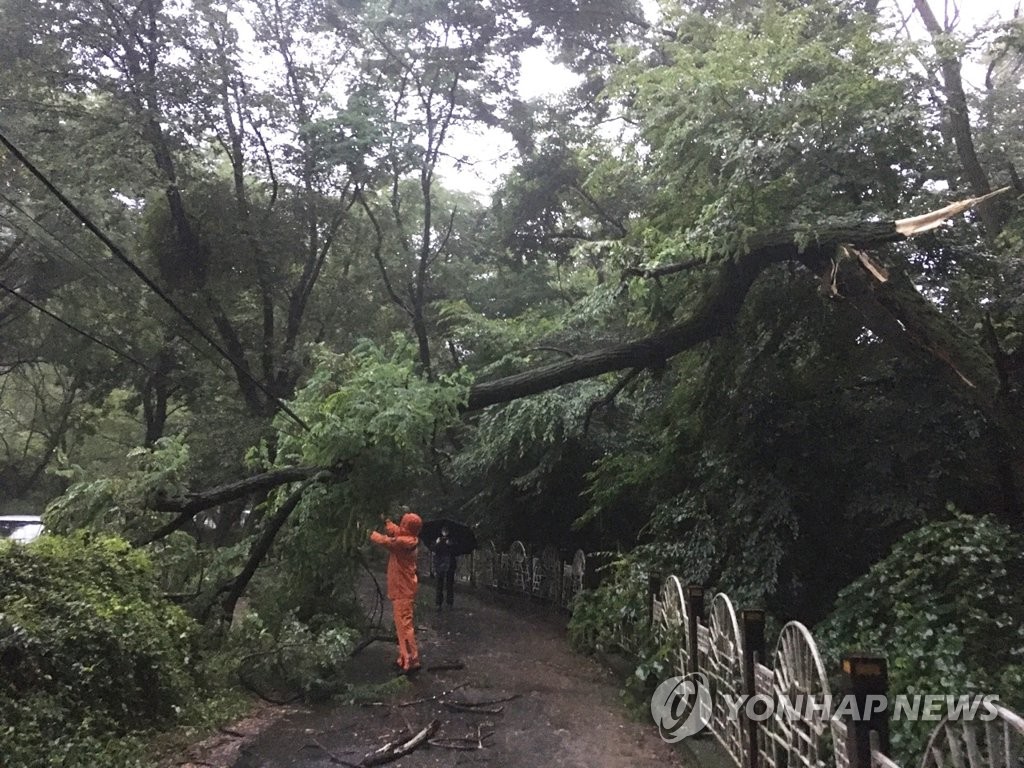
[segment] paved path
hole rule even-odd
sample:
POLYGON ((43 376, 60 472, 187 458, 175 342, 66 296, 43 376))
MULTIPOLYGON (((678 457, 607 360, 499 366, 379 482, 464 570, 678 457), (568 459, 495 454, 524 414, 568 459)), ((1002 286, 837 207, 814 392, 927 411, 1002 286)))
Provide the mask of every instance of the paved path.
MULTIPOLYGON (((294 710, 244 745, 233 768, 324 767, 356 762, 410 726, 416 730, 437 717, 441 722, 438 737, 463 737, 476 733, 478 725, 494 733, 483 750, 460 751, 431 746, 422 748, 389 765, 414 768, 484 765, 502 768, 650 768, 682 765, 679 755, 659 738, 650 720, 630 719, 619 697, 619 681, 597 663, 570 651, 563 630, 549 612, 519 601, 494 602, 469 593, 458 593, 455 608, 438 613, 431 605, 417 607, 417 631, 425 666, 456 659, 464 664, 464 670, 422 672, 387 700, 372 706, 342 705, 294 710), (447 697, 469 702, 513 697, 498 715, 452 712, 441 703, 444 693, 462 685, 447 697)), ((358 681, 379 682, 390 678, 394 646, 377 642, 353 659, 351 672, 358 681)))

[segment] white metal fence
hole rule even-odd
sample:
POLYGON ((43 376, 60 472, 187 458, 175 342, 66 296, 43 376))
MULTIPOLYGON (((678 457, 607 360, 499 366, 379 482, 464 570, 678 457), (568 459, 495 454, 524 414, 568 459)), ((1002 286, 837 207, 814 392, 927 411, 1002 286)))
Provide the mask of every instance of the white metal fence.
MULTIPOLYGON (((459 557, 455 577, 457 582, 482 587, 488 587, 502 591, 521 595, 570 610, 575 596, 582 592, 586 567, 586 555, 579 549, 570 557, 564 557, 555 547, 547 547, 532 554, 521 541, 514 541, 508 549, 498 552, 492 541, 469 555, 459 557)), ((420 573, 433 577, 430 550, 420 547, 420 573)))
MULTIPOLYGON (((902 768, 881 749, 877 732, 871 732, 869 723, 837 719, 826 714, 825 699, 832 693, 819 649, 811 632, 800 622, 792 621, 783 626, 770 660, 763 646, 764 615, 761 611, 746 612, 740 621, 730 598, 722 592, 713 597, 705 619, 703 587, 683 585, 677 577, 669 576, 651 590, 650 630, 661 647, 668 646, 669 675, 683 676, 698 671, 704 674, 710 688, 711 710, 707 715, 709 729, 739 768, 902 768), (777 707, 769 718, 755 720, 733 715, 726 703, 738 696, 759 694, 775 702, 782 700, 812 702, 796 711, 777 707), (858 754, 857 735, 866 736, 869 748, 858 754), (751 638, 758 648, 744 647, 751 638)), ((1024 768, 1024 719, 1013 712, 995 705, 992 719, 941 720, 931 736, 919 768, 1024 768)), ((625 645, 629 647, 629 628, 625 628, 625 645)))

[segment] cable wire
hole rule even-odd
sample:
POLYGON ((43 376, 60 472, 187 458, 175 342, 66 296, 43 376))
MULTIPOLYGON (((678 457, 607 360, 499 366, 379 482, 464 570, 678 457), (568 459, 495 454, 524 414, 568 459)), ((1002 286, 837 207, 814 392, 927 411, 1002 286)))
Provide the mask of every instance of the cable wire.
MULTIPOLYGON (((66 241, 44 225, 7 196, 0 192, 0 199, 29 219, 39 229, 70 253, 89 267, 92 272, 102 279, 101 286, 113 288, 127 303, 135 302, 136 297, 129 294, 126 288, 115 281, 112 276, 105 273, 78 250, 69 245, 66 241)), ((176 335, 199 356, 209 361, 224 376, 231 379, 231 373, 224 366, 221 360, 198 345, 186 334, 176 335)), ((7 225, 19 231, 26 237, 42 245, 51 245, 12 219, 7 219, 7 225)), ((75 266, 71 261, 55 253, 62 262, 71 266, 75 266)))
POLYGON ((232 358, 230 354, 181 308, 84 213, 52 183, 46 175, 40 170, 0 131, 0 141, 15 158, 20 163, 47 188, 46 189, 94 235, 108 248, 113 255, 133 272, 151 290, 242 375, 254 385, 305 431, 310 431, 309 427, 289 406, 276 396, 244 366, 232 358))
MULTIPOLYGON (((99 267, 47 227, 37 218, 33 216, 20 205, 0 191, 0 200, 22 215, 50 238, 83 263, 87 268, 104 281, 104 284, 108 284, 116 288, 124 297, 128 296, 114 280, 111 275, 107 274, 99 267)), ((8 225, 20 231, 26 236, 41 244, 45 244, 41 239, 33 235, 20 223, 11 218, 5 217, 8 225)), ((76 266, 59 254, 55 254, 62 261, 71 266, 76 266)))
POLYGON ((59 316, 0 281, 0 290, 4 291, 67 328, 120 357, 133 363, 151 373, 156 373, 151 367, 125 352, 116 348, 59 316))

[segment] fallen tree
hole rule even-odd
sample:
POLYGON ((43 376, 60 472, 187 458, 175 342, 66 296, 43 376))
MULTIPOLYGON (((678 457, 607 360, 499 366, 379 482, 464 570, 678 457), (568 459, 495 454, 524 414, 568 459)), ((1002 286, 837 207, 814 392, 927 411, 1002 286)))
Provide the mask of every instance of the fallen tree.
MULTIPOLYGON (((865 251, 907 239, 987 200, 988 196, 963 201, 931 213, 907 219, 826 227, 811 233, 789 230, 753 238, 746 250, 723 260, 717 267, 698 306, 681 322, 645 337, 604 348, 491 381, 474 384, 465 411, 473 411, 539 393, 576 381, 628 368, 662 367, 667 359, 720 335, 731 325, 756 279, 770 266, 784 262, 800 262, 820 281, 827 296, 842 299, 862 314, 866 326, 888 340, 936 359, 979 397, 979 405, 990 411, 999 395, 998 378, 992 357, 918 292, 899 268, 883 267, 865 251)), ((674 270, 663 267, 657 274, 671 274, 674 270)))
MULTIPOLYGON (((877 249, 934 228, 993 196, 987 195, 954 204, 922 216, 892 221, 871 221, 824 227, 813 232, 788 230, 752 238, 746 249, 709 266, 709 283, 698 305, 680 322, 644 337, 569 357, 550 364, 472 386, 462 412, 467 413, 544 392, 566 384, 617 371, 663 367, 670 358, 723 334, 735 321, 753 284, 768 268, 781 263, 797 263, 819 284, 823 295, 857 313, 864 326, 905 353, 929 362, 956 387, 963 390, 999 433, 997 443, 1012 486, 1024 452, 1024 420, 1010 380, 1000 365, 1000 351, 967 333, 922 295, 897 263, 886 263, 877 249)), ((177 517, 143 541, 147 543, 181 527, 200 511, 235 498, 294 482, 336 482, 345 478, 347 472, 314 467, 292 467, 268 472, 203 492, 154 502, 153 509, 178 512, 177 517)), ((251 552, 244 572, 221 589, 229 592, 224 607, 231 609, 307 487, 303 484, 273 516, 251 552)), ((639 277, 678 273, 694 265, 689 262, 678 270, 638 272, 639 277)))
MULTIPOLYGON (((992 355, 923 296, 900 268, 884 264, 866 251, 903 240, 930 229, 985 200, 989 196, 963 201, 923 216, 907 219, 826 227, 811 233, 789 230, 753 238, 746 250, 720 262, 698 306, 681 322, 644 337, 573 356, 501 378, 472 384, 463 412, 471 412, 541 393, 570 383, 621 370, 663 367, 668 359, 723 334, 735 320, 753 283, 770 266, 790 261, 803 265, 821 284, 823 293, 858 312, 868 328, 907 352, 932 359, 990 415, 1003 415, 1000 399, 1007 387, 992 355)), ((325 468, 291 467, 267 472, 205 491, 154 501, 153 510, 179 512, 175 522, 183 524, 198 512, 256 491, 264 492, 282 484, 306 480, 325 468)), ((663 269, 658 275, 684 271, 663 269)), ((147 541, 160 537, 156 532, 147 541)))

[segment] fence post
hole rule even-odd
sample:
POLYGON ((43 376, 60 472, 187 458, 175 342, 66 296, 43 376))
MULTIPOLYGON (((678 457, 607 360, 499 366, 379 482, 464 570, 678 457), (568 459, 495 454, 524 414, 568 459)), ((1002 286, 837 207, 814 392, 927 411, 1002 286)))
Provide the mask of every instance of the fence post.
POLYGON ((855 698, 857 715, 847 722, 847 739, 846 748, 850 768, 872 768, 871 752, 872 732, 876 733, 879 751, 887 755, 889 751, 889 726, 886 699, 888 684, 887 659, 882 655, 856 653, 843 655, 841 662, 841 667, 846 684, 848 694, 855 698))
POLYGON ((697 627, 702 621, 704 613, 704 587, 697 585, 688 585, 684 591, 688 620, 687 634, 688 640, 689 667, 688 672, 693 673, 698 672, 698 650, 697 627))
POLYGON ((649 631, 653 629, 654 621, 654 603, 660 593, 662 585, 661 574, 653 572, 648 574, 647 626, 649 631))
POLYGON ((600 565, 598 561, 598 557, 594 555, 585 556, 585 564, 582 587, 586 590, 592 590, 598 587, 600 581, 599 572, 600 565))
MULTIPOLYGON (((740 617, 742 646, 744 695, 749 698, 755 695, 755 662, 763 663, 766 652, 765 624, 766 618, 765 611, 760 609, 742 609, 740 617)), ((759 768, 760 761, 758 747, 758 722, 747 717, 746 707, 742 708, 743 728, 747 742, 748 765, 744 768, 759 768)))

